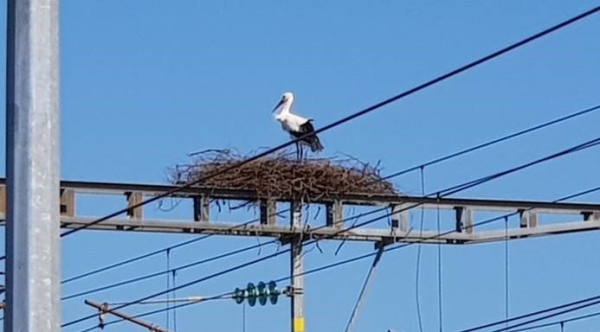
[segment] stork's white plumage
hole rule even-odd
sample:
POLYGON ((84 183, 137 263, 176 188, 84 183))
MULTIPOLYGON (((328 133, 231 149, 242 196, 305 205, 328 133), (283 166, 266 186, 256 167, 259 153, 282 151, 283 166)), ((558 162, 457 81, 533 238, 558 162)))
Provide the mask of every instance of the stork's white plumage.
MULTIPOLYGON (((305 118, 291 112, 291 107, 294 100, 294 96, 291 92, 287 92, 282 95, 280 100, 272 111, 273 113, 281 108, 280 113, 276 114, 275 119, 280 122, 283 130, 289 133, 292 139, 296 139, 315 131, 312 123, 313 119, 305 118)), ((302 145, 306 145, 309 146, 312 152, 320 152, 324 148, 316 134, 313 134, 303 139, 296 143, 297 154, 300 159, 302 156, 302 145)))

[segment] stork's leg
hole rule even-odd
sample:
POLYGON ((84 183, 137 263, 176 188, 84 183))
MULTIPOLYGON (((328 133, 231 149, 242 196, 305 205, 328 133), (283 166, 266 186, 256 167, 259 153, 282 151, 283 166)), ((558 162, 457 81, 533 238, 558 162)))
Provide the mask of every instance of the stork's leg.
POLYGON ((296 158, 298 162, 300 159, 300 146, 298 142, 295 143, 296 149, 296 158))

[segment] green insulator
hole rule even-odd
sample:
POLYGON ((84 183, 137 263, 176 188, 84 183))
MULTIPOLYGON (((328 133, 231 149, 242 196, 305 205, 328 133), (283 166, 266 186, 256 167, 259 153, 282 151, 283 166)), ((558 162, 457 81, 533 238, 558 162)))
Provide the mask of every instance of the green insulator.
POLYGON ((258 283, 257 289, 258 293, 258 297, 260 305, 264 306, 266 304, 269 293, 265 283, 261 281, 261 282, 258 283))
POLYGON ((275 281, 270 281, 268 284, 268 296, 271 303, 271 304, 275 305, 277 303, 279 295, 281 294, 280 290, 278 289, 275 281))
POLYGON ((232 297, 236 302, 237 304, 241 304, 244 300, 246 296, 245 291, 245 290, 238 288, 236 288, 232 297))
POLYGON ((251 307, 255 305, 256 303, 256 299, 258 295, 258 292, 256 288, 253 283, 248 283, 247 288, 247 294, 248 302, 251 307))

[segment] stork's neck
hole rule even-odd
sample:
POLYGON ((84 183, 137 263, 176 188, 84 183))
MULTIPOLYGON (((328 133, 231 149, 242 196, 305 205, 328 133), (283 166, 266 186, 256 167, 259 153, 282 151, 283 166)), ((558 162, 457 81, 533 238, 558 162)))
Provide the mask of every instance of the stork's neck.
POLYGON ((280 113, 281 115, 290 114, 291 108, 291 107, 293 100, 287 100, 282 106, 280 113))

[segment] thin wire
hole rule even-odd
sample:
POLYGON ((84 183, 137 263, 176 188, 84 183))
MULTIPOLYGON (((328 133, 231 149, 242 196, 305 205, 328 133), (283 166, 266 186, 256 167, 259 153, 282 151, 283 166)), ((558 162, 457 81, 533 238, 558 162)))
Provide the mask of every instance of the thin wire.
MULTIPOLYGON (((274 282, 280 282, 298 276, 302 276, 311 274, 340 266, 344 265, 373 256, 378 253, 370 253, 341 261, 305 271, 297 274, 277 279, 274 282)), ((552 310, 548 309, 510 319, 510 321, 530 317, 535 315, 581 303, 588 302, 595 299, 600 299, 600 295, 594 297, 553 308, 552 310)), ((600 186, 593 188, 560 198, 554 201, 555 203, 585 195, 595 192, 600 191, 600 186)), ((507 216, 519 215, 520 211, 506 214, 506 215, 488 219, 472 225, 468 227, 470 229, 493 222, 493 221, 500 220, 507 216)), ((384 252, 396 250, 415 244, 414 242, 392 247, 384 248, 384 252)), ((136 315, 134 318, 138 318, 160 313, 160 309, 136 315)), ((468 332, 487 327, 501 324, 505 321, 501 321, 497 323, 488 324, 478 328, 462 331, 460 332, 468 332)), ((420 240, 419 242, 435 239, 453 232, 453 231, 438 234, 429 238, 420 240)), ((227 292, 212 298, 221 298, 232 295, 234 292, 227 292)), ((197 304, 199 302, 191 302, 182 304, 176 306, 176 308, 197 304)), ((106 325, 120 322, 120 320, 107 323, 106 325)), ((282 253, 289 251, 289 249, 279 252, 282 253)), ((88 332, 90 329, 82 331, 83 332, 88 332)), ((251 261, 248 265, 254 264, 251 261)), ((93 314, 90 318, 96 317, 93 314)), ((527 208, 525 211, 532 210, 527 208)), ((464 230, 467 229, 460 227, 464 230)), ((83 321, 81 318, 79 321, 83 321)), ((136 302, 145 300, 145 299, 136 302)))
MULTIPOLYGON (((119 267, 150 257, 166 252, 167 250, 171 250, 195 243, 202 241, 216 234, 208 234, 197 238, 192 239, 161 249, 157 250, 115 263, 101 268, 72 277, 69 278, 62 281, 61 284, 65 284, 87 277, 110 270, 119 267)), ((259 221, 259 218, 257 218, 238 225, 232 226, 231 230, 240 227, 244 227, 252 223, 259 221)), ((286 212, 284 211, 279 213, 286 212)))
MULTIPOLYGON (((442 332, 443 330, 443 313, 442 290, 442 251, 441 244, 439 241, 437 245, 438 261, 438 307, 439 327, 439 331, 442 332)), ((440 207, 438 203, 437 208, 437 233, 441 233, 440 211, 440 207)), ((439 195, 438 198, 439 201, 439 195)))
MULTIPOLYGON (((106 270, 129 263, 136 260, 151 256, 164 251, 167 248, 147 254, 122 262, 94 271, 63 281, 64 283, 82 278, 89 275, 101 272, 102 270, 106 270)), ((598 109, 600 106, 597 106, 553 121, 552 121, 542 125, 531 128, 521 132, 521 134, 525 132, 529 132, 551 124, 557 123, 566 119, 581 115, 598 109)), ((488 146, 513 137, 516 137, 519 133, 507 136, 500 139, 486 143, 470 149, 463 150, 460 154, 466 153, 473 151, 484 146, 488 146)), ((213 235, 212 233, 203 237, 184 242, 174 246, 169 247, 174 248, 199 241, 213 235)), ((422 165, 432 164, 458 156, 459 154, 447 156, 422 165)), ((399 175, 404 173, 394 173, 399 175)), ((247 223, 253 222, 252 220, 247 223)))
MULTIPOLYGON (((278 242, 278 239, 274 239, 263 243, 260 243, 243 248, 234 250, 227 253, 222 254, 192 262, 175 268, 170 271, 164 271, 152 273, 143 276, 137 277, 103 286, 73 294, 63 297, 62 300, 69 300, 78 297, 95 293, 141 281, 149 279, 175 271, 181 271, 189 268, 235 255, 271 244, 278 242)), ((357 216, 353 216, 343 220, 349 220, 355 218, 359 218, 373 214, 381 211, 385 209, 379 209, 362 213, 357 216)), ((313 231, 326 227, 327 226, 321 226, 313 229, 313 231)))
MULTIPOLYGON (((509 246, 508 239, 509 239, 508 232, 508 217, 505 217, 505 273, 505 319, 509 319, 509 249, 508 244, 509 246)), ((507 321, 506 326, 508 326, 508 322, 507 321)))
POLYGON ((152 273, 107 285, 69 295, 62 298, 63 301, 69 300, 78 297, 95 293, 141 281, 182 270, 201 265, 238 254, 258 248, 259 246, 274 243, 278 240, 272 240, 262 244, 257 244, 238 249, 222 254, 183 265, 170 270, 152 273))
MULTIPOLYGON (((415 294, 417 315, 418 321, 419 331, 423 332, 422 319, 421 309, 420 304, 420 265, 422 246, 420 243, 417 247, 416 269, 415 282, 415 294)), ((421 196, 425 196, 425 184, 424 167, 420 167, 421 196)), ((424 216, 424 206, 421 207, 420 221, 420 225, 419 236, 421 237, 423 232, 424 216)))
MULTIPOLYGON (((550 307, 545 309, 507 319, 508 320, 501 320, 496 322, 490 323, 465 330, 461 330, 460 332, 469 332, 476 331, 489 328, 490 327, 503 324, 508 321, 510 322, 539 315, 573 306, 582 304, 588 302, 588 306, 593 305, 600 303, 600 294, 595 296, 567 303, 562 305, 550 307)), ((512 329, 518 326, 512 326, 507 329, 512 329)), ((526 324, 532 323, 531 321, 526 324)))
POLYGON ((62 233, 61 237, 67 236, 76 232, 117 216, 127 212, 131 209, 134 209, 171 195, 174 193, 230 171, 241 166, 268 155, 288 146, 298 143, 310 136, 315 135, 343 124, 410 95, 484 63, 501 55, 531 42, 555 31, 567 26, 595 13, 600 11, 600 5, 544 30, 465 65, 410 89, 388 99, 345 117, 318 129, 311 133, 307 133, 301 136, 249 158, 239 163, 234 164, 221 170, 202 177, 196 180, 153 197, 129 207, 125 208, 89 223, 62 233))
MULTIPOLYGON (((592 107, 576 112, 558 118, 493 140, 450 154, 398 172, 386 176, 375 181, 384 181, 422 168, 440 163, 478 150, 487 147, 533 132, 556 124, 600 110, 600 104, 592 107)), ((204 240, 217 234, 209 234, 201 237, 182 242, 178 244, 129 259, 89 272, 64 280, 60 283, 64 284, 109 270, 137 261, 157 255, 169 249, 174 249, 204 240)), ((246 226, 259 220, 258 218, 233 227, 246 226)), ((278 213, 283 213, 288 212, 285 210, 278 213)))
POLYGON ((421 168, 433 165, 479 150, 496 144, 505 141, 554 125, 595 111, 600 110, 600 104, 592 107, 573 113, 564 116, 514 133, 468 148, 462 150, 424 163, 420 165, 415 166, 385 176, 382 180, 386 180, 414 171, 418 170, 421 168))
POLYGON ((582 309, 600 304, 600 300, 597 300, 591 303, 583 304, 573 308, 567 309, 554 313, 550 314, 537 318, 533 319, 504 328, 501 328, 491 332, 498 332, 507 331, 510 329, 526 325, 554 317, 567 313, 582 309))
MULTIPOLYGON (((179 285, 169 290, 162 291, 149 295, 137 300, 130 302, 126 303, 111 309, 114 310, 118 310, 123 308, 164 294, 169 291, 182 289, 226 274, 255 264, 281 255, 287 252, 288 250, 281 251, 241 264, 237 265, 213 274, 193 280, 184 284, 179 285)), ((67 323, 62 324, 61 327, 65 327, 85 321, 92 318, 97 316, 94 314, 73 320, 67 323)), ((164 309, 158 309, 163 311, 164 309)))
MULTIPOLYGON (((569 114, 559 118, 517 132, 468 148, 462 150, 427 162, 389 175, 377 181, 384 181, 410 172, 416 170, 464 155, 489 146, 539 130, 589 113, 594 112, 600 109, 600 104, 574 113, 569 114)), ((61 283, 64 284, 93 275, 113 269, 134 262, 157 255, 170 249, 174 249, 207 239, 212 236, 216 235, 216 233, 206 235, 158 250, 129 259, 104 267, 63 280, 61 283)), ((259 218, 234 226, 233 228, 246 226, 259 220, 259 218)), ((285 213, 288 210, 284 210, 275 214, 285 213)))
MULTIPOLYGON (((170 298, 171 292, 167 293, 166 312, 166 327, 167 331, 170 330, 170 298)), ((170 250, 166 250, 166 259, 167 271, 171 271, 170 264, 170 250)), ((170 275, 167 274, 167 286, 166 288, 167 290, 171 288, 170 283, 170 275)))
POLYGON ((596 138, 577 145, 570 148, 536 160, 526 164, 501 172, 475 180, 440 191, 444 196, 448 196, 473 187, 497 178, 499 178, 511 173, 516 172, 535 165, 566 155, 593 147, 600 144, 600 137, 596 138))
POLYGON ((242 332, 246 332, 246 303, 245 301, 242 305, 242 332))
MULTIPOLYGON (((481 178, 478 180, 471 181, 465 184, 452 187, 448 189, 437 192, 433 194, 441 197, 443 192, 447 195, 453 194, 493 180, 538 164, 576 152, 590 148, 600 143, 600 138, 594 139, 546 157, 538 159, 532 162, 481 178)), ((175 288, 174 289, 184 288, 197 283, 252 265, 288 252, 290 249, 288 249, 230 268, 204 278, 197 279, 175 288)), ((412 205, 391 213, 387 213, 383 216, 358 224, 352 226, 351 228, 360 227, 377 221, 390 216, 395 213, 407 210, 421 205, 423 203, 416 203, 412 205)), ((164 294, 163 291, 135 301, 127 303, 119 307, 113 308, 115 310, 164 294)), ((95 315, 91 315, 62 324, 61 328, 87 320, 96 316, 95 315)), ((350 229, 343 229, 328 236, 331 237, 349 230, 350 229)), ((371 257, 373 253, 357 257, 356 256, 355 260, 363 259, 367 257, 371 257)), ((450 231, 442 234, 434 235, 434 238, 455 232, 450 231)), ((388 250, 392 250, 405 247, 412 243, 406 244, 408 245, 393 247, 388 250)), ((306 244, 311 244, 317 240, 310 240, 306 244)), ((379 211, 387 209, 382 207, 379 211)), ((420 243, 423 241, 413 242, 414 243, 420 243)), ((472 225, 467 228, 472 228, 472 225)))
MULTIPOLYGON (((174 332, 177 332, 177 310, 174 306, 173 308, 173 318, 174 332)), ((177 272, 174 270, 172 273, 173 287, 176 287, 176 278, 177 272)), ((173 298, 177 298, 177 295, 176 290, 173 290, 173 298)))
POLYGON ((561 324, 561 331, 562 329, 564 324, 570 322, 587 319, 595 317, 600 316, 600 312, 595 312, 597 313, 588 314, 558 321, 542 324, 524 328, 514 330, 510 330, 510 332, 520 332, 532 330, 561 324))

